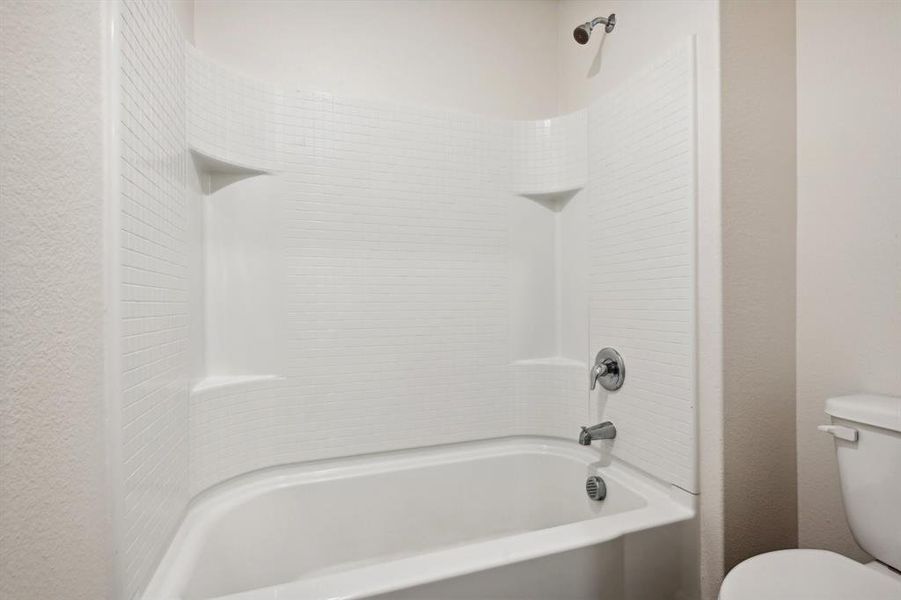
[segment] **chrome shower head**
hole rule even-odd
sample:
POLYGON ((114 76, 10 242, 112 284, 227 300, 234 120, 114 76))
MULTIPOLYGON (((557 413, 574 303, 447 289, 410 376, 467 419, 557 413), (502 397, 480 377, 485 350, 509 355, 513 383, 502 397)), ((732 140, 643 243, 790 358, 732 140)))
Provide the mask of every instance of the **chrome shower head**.
POLYGON ((585 45, 589 41, 591 30, 592 29, 590 23, 586 23, 579 26, 574 30, 573 35, 575 41, 581 45, 585 45))
POLYGON ((589 41, 593 28, 600 24, 604 24, 606 33, 612 32, 615 26, 616 22, 615 14, 610 14, 608 18, 599 17, 594 19, 579 26, 574 29, 573 34, 575 41, 581 45, 585 45, 589 41))

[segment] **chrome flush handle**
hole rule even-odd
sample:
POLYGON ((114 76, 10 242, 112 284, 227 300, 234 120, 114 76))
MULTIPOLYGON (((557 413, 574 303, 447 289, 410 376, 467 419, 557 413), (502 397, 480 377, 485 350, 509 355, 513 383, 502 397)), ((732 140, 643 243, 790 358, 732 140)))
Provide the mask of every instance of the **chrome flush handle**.
POLYGON ((595 390, 598 382, 600 382, 603 388, 609 391, 615 391, 622 387, 625 375, 625 368, 622 356, 614 349, 609 347, 600 350, 596 356, 594 365, 591 369, 589 375, 590 389, 595 390))

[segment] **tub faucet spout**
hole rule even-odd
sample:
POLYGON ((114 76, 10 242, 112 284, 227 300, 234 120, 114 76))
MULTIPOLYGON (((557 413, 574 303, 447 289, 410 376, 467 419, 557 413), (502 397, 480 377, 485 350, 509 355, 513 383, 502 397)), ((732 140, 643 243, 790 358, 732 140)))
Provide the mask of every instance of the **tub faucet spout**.
POLYGON ((608 420, 597 425, 588 427, 582 426, 579 438, 579 445, 589 446, 593 440, 599 440, 614 439, 616 436, 616 429, 613 423, 608 420))

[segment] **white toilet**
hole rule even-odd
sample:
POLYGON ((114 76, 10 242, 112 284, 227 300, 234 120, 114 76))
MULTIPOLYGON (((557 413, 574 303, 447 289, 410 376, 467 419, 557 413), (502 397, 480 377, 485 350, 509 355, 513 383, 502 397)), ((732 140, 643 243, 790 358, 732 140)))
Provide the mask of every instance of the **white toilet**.
POLYGON ((877 560, 866 565, 830 551, 797 549, 765 553, 746 560, 730 571, 722 585, 718 600, 901 600, 901 466, 901 398, 871 395, 856 395, 829 399, 825 407, 833 424, 819 428, 834 436, 845 508, 851 529, 858 544, 877 560))

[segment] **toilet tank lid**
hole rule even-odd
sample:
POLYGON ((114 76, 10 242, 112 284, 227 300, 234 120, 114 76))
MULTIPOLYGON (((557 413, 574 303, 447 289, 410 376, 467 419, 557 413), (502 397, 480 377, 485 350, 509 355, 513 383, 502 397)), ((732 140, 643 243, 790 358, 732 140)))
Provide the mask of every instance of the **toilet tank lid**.
POLYGON ((831 398, 826 401, 826 413, 833 417, 875 426, 895 431, 901 432, 901 397, 888 396, 869 394, 858 394, 831 398))

